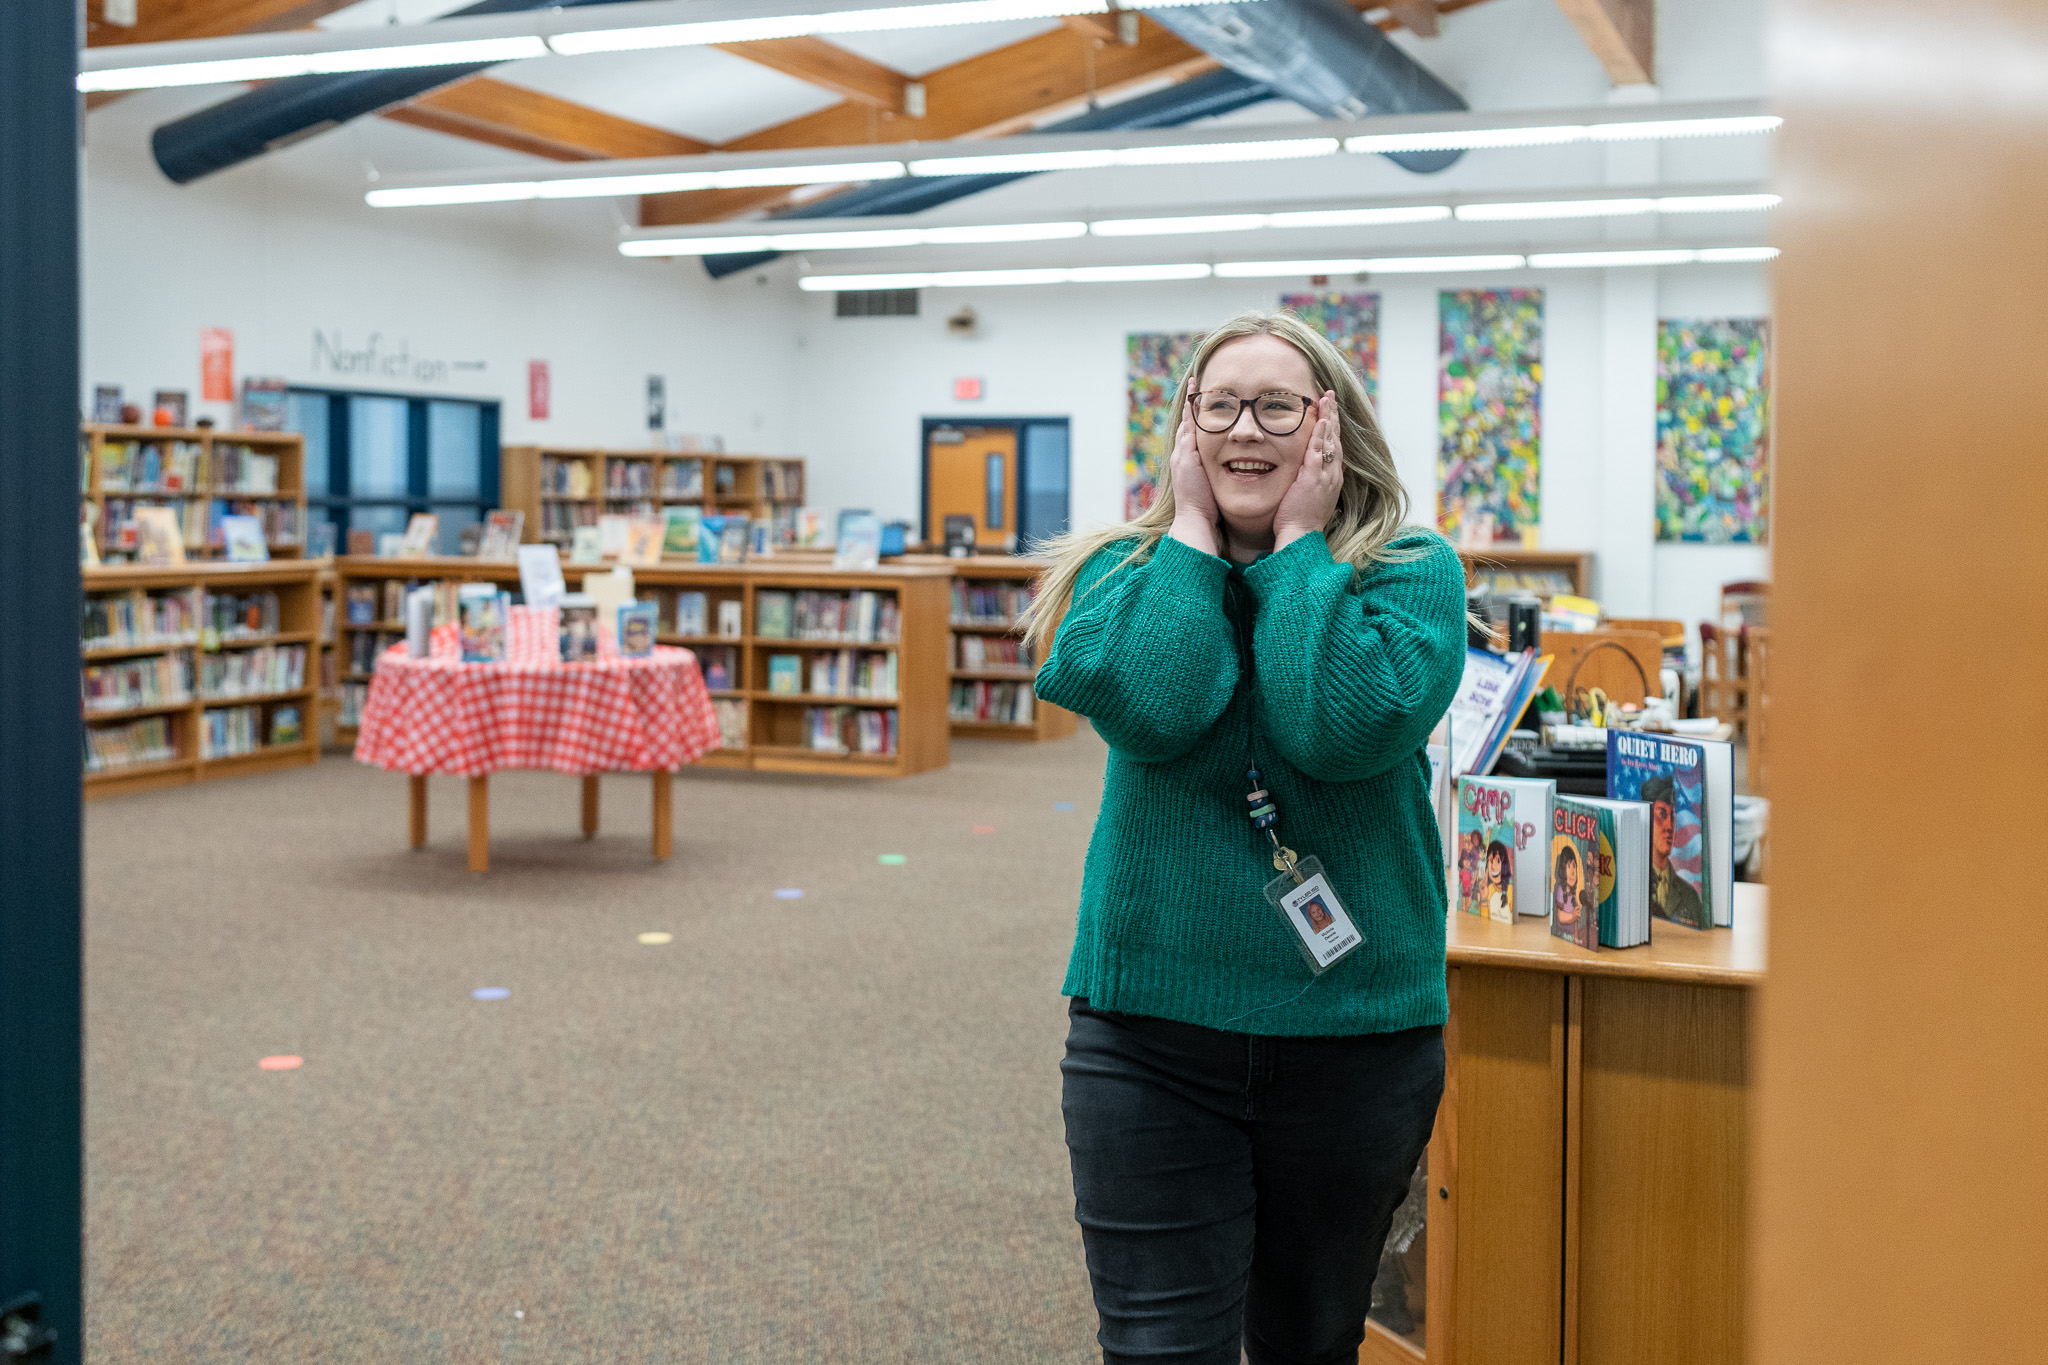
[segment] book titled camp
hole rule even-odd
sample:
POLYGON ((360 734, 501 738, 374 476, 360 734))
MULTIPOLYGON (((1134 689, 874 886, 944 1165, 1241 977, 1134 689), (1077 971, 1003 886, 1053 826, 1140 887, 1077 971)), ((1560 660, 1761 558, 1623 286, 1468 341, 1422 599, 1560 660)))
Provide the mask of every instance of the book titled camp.
POLYGON ((1539 779, 1463 777, 1457 780, 1456 871, 1460 910, 1509 924, 1519 915, 1547 915, 1548 834, 1551 827, 1555 782, 1539 779))

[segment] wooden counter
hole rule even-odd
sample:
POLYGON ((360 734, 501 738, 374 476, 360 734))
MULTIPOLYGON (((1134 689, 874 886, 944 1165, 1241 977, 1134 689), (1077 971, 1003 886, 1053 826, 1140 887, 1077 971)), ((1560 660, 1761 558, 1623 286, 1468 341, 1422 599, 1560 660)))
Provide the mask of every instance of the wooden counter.
POLYGON ((1402 1272, 1423 1287, 1406 1298, 1422 1321, 1404 1337, 1373 1326, 1360 1361, 1474 1365, 1734 1365, 1742 1359, 1748 1026, 1753 989, 1763 981, 1768 898, 1762 886, 1737 885, 1733 929, 1696 931, 1657 921, 1650 945, 1589 951, 1549 935, 1547 921, 1532 917, 1507 925, 1452 911, 1446 924, 1450 1018, 1446 1028, 1447 1085, 1427 1158, 1427 1235, 1402 1272))

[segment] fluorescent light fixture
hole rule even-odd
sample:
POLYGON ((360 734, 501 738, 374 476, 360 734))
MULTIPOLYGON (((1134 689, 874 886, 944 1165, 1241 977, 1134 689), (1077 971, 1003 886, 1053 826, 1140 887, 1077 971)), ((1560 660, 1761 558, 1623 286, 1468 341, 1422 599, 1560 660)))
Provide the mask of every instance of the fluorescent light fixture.
POLYGON ((1778 248, 1765 247, 1708 248, 1696 252, 1696 258, 1699 263, 1755 263, 1776 259, 1780 253, 1778 248))
POLYGON ((1608 123, 1572 124, 1359 135, 1345 138, 1345 150, 1354 153, 1383 153, 1566 144, 1587 141, 1613 141, 1753 134, 1774 131, 1783 123, 1775 114, 1702 118, 1677 118, 1608 123))
POLYGON ((1706 195, 1698 196, 1667 196, 1656 200, 1656 210, 1660 213, 1699 213, 1764 211, 1776 208, 1782 201, 1780 195, 1765 193, 1751 194, 1706 195))
POLYGON ((904 171, 902 163, 897 161, 870 161, 836 164, 727 170, 715 173, 715 188, 759 187, 827 183, 850 183, 902 178, 904 171))
POLYGON ((1132 219, 1099 220, 1088 224, 1091 235, 1110 237, 1163 235, 1254 230, 1269 226, 1271 216, 1259 213, 1249 213, 1132 219))
POLYGON ((620 254, 633 257, 699 256, 764 251, 807 251, 940 245, 1024 242, 1070 239, 1086 235, 1084 222, 927 228, 900 228, 761 232, 737 235, 627 239, 619 244, 620 254))
POLYGON ((910 175, 921 177, 985 174, 1011 174, 1142 165, 1208 164, 1295 159, 1333 155, 1341 149, 1339 139, 1332 137, 1218 142, 1174 145, 989 154, 915 159, 908 163, 910 175))
POLYGON ((1067 271, 1068 281, 1078 283, 1107 282, 1132 282, 1199 279, 1209 277, 1213 271, 1209 265, 1200 263, 1179 264, 1078 267, 1067 271))
POLYGON ((1212 268, 1203 263, 1153 265, 949 271, 885 274, 804 276, 797 283, 807 293, 913 288, 1002 286, 1071 283, 1138 282, 1208 278, 1212 268))
POLYGON ((1280 229, 1385 225, 1443 221, 1451 218, 1452 210, 1446 205, 1277 212, 1268 215, 1267 226, 1280 229))
POLYGON ((1544 253, 1531 253, 1527 263, 1533 268, 1577 268, 1647 266, 1692 263, 1699 254, 1693 249, 1641 249, 1625 250, 1544 253))
POLYGON ((365 202, 374 207, 404 207, 499 202, 529 199, 563 199, 680 192, 706 189, 817 184, 829 185, 901 178, 904 171, 901 162, 881 161, 800 166, 772 166, 709 171, 652 172, 603 176, 566 176, 542 180, 372 189, 365 194, 365 202))
MULTIPOLYGON (((945 3, 629 27, 559 33, 550 40, 554 50, 565 55, 739 42, 772 38, 881 31, 1104 13, 1110 8, 1106 0, 955 0, 945 3)), ((1166 0, 1166 7, 1197 0, 1166 0)))
POLYGON ((1656 202, 1648 197, 1511 203, 1489 203, 1460 205, 1455 212, 1459 221, 1513 221, 1637 215, 1653 212, 1656 202))
POLYGON ((1477 255, 1401 257, 1218 263, 1214 269, 1216 276, 1223 278, 1263 278, 1370 273, 1423 273, 1505 269, 1520 268, 1524 258, 1518 254, 1481 254, 1477 255))
POLYGON ((923 229, 922 234, 924 242, 931 244, 965 244, 1018 242, 1071 239, 1086 236, 1087 224, 1080 222, 1049 222, 1033 224, 1003 225, 970 225, 923 229))
POLYGON ((169 63, 81 72, 76 81, 77 90, 91 92, 272 80, 305 75, 469 63, 515 61, 548 55, 548 45, 537 35, 446 42, 169 63))

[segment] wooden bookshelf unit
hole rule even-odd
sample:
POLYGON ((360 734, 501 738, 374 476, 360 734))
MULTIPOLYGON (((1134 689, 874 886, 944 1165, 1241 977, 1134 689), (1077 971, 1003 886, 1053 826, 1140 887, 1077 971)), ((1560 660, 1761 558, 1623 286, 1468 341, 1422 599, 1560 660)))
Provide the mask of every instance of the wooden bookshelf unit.
POLYGON ((1498 591, 1529 592, 1545 602, 1558 592, 1590 597, 1592 588, 1594 552, 1588 551, 1530 549, 1517 546, 1504 545, 1482 549, 1459 549, 1468 588, 1489 584, 1498 591))
MULTIPOLYGON (((634 568, 636 598, 659 606, 658 643, 693 649, 710 682, 712 651, 732 651, 725 686, 710 693, 743 742, 706 753, 695 766, 841 775, 901 777, 946 765, 950 570, 940 565, 884 566, 872 571, 841 571, 813 561, 778 563, 771 559, 740 565, 670 565, 634 568), (900 616, 895 640, 759 636, 759 604, 762 593, 817 593, 833 599, 867 592, 892 601, 900 616), (797 656, 806 690, 813 659, 842 651, 861 656, 895 656, 897 693, 892 697, 770 690, 771 657, 797 656), (881 754, 811 748, 811 713, 829 707, 835 716, 884 711, 895 720, 895 753, 881 754), (677 595, 692 592, 705 594, 704 633, 677 634, 677 595), (738 606, 737 634, 721 634, 720 605, 729 602, 738 606)), ((403 636, 402 622, 386 618, 365 623, 348 620, 349 587, 375 584, 381 616, 385 582, 490 581, 517 592, 519 581, 516 563, 448 557, 410 559, 341 556, 337 561, 340 686, 368 691, 369 673, 352 670, 356 636, 370 635, 369 658, 403 636)), ((353 742, 357 711, 345 697, 335 731, 337 743, 353 742)), ((579 590, 585 573, 608 573, 611 566, 563 564, 570 591, 579 590)))
POLYGON ((738 513, 776 528, 778 546, 795 543, 795 513, 805 499, 805 462, 796 458, 657 450, 613 450, 543 446, 507 446, 501 452, 500 499, 505 508, 525 511, 524 540, 569 546, 575 525, 595 525, 599 516, 608 513, 659 517, 666 506, 697 506, 707 515, 738 513))
POLYGON ((302 556, 308 525, 304 473, 304 438, 300 433, 117 425, 87 422, 81 426, 81 513, 92 521, 95 544, 104 563, 128 558, 118 542, 120 526, 137 507, 168 507, 175 511, 184 531, 187 558, 218 557, 222 552, 216 533, 218 515, 247 513, 263 518, 273 559, 302 556))
POLYGON ((317 565, 283 561, 257 564, 194 563, 181 566, 113 566, 83 569, 84 619, 91 630, 82 638, 84 717, 87 734, 85 793, 89 797, 221 778, 316 762, 319 756, 316 693, 320 662, 317 565), (274 661, 286 650, 304 650, 296 681, 274 686, 249 680, 255 665, 274 661), (281 712, 297 711, 298 737, 275 743, 281 712), (146 693, 122 684, 142 673, 154 687, 146 693), (226 599, 240 599, 245 611, 232 622, 223 619, 230 610, 226 599), (117 691, 130 696, 123 704, 91 699, 117 691), (225 749, 209 745, 209 732, 224 731, 225 749), (228 676, 208 687, 207 674, 216 670, 228 676))
POLYGON ((962 560, 920 555, 920 560, 948 564, 953 575, 949 651, 949 713, 951 730, 954 735, 1042 741, 1064 738, 1077 732, 1076 714, 1036 698, 1033 683, 1037 662, 1027 659, 1015 622, 1016 611, 975 612, 978 593, 985 607, 990 590, 1007 595, 1025 591, 1048 566, 1044 561, 1000 555, 979 555, 962 560), (1011 686, 1032 692, 1030 720, 978 719, 972 713, 983 699, 974 693, 984 683, 997 702, 1011 686), (973 652, 1013 646, 1021 659, 1016 663, 972 659, 973 652))

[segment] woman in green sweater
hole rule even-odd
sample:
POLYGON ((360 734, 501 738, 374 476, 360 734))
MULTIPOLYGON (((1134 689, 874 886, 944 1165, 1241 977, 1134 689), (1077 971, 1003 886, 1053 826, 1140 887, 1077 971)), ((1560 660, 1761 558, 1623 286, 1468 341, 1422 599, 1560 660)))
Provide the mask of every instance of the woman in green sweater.
POLYGON ((1465 628, 1462 566, 1446 541, 1404 524, 1407 501, 1362 385, 1326 338, 1284 313, 1241 315, 1204 337, 1181 380, 1169 480, 1152 507, 1127 525, 1066 538, 1027 622, 1033 645, 1052 644, 1036 680, 1040 697, 1088 716, 1109 746, 1103 805, 1086 861, 1077 936, 1063 992, 1071 997, 1062 1107, 1105 1361, 1236 1365, 1311 1365, 1356 1359, 1381 1246, 1431 1130, 1443 1082, 1445 876, 1424 745, 1461 676, 1465 628))

